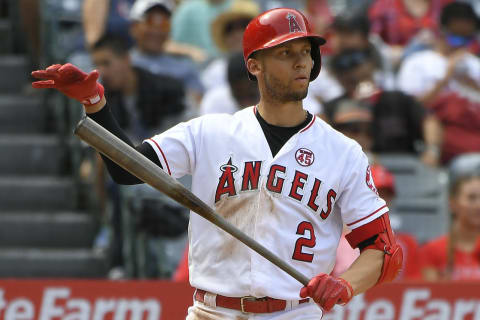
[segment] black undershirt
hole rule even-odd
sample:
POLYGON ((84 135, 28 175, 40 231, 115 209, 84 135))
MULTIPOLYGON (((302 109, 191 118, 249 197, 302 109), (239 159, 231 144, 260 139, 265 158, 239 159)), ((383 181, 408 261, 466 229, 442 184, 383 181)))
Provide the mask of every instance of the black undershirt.
POLYGON ((295 134, 308 125, 314 116, 307 111, 307 115, 305 121, 298 125, 293 127, 282 127, 269 124, 262 118, 260 114, 257 109, 257 112, 255 113, 256 117, 260 124, 272 153, 273 158, 288 140, 295 134))

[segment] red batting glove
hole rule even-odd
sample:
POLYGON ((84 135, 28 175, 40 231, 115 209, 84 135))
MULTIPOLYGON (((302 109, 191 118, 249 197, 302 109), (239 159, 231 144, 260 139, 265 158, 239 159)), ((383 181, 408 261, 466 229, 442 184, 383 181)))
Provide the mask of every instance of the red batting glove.
POLYGON ((53 88, 58 90, 69 97, 77 100, 87 107, 98 103, 102 98, 104 94, 104 89, 102 85, 97 82, 99 75, 98 71, 94 70, 89 75, 72 64, 68 63, 63 65, 57 64, 51 66, 44 70, 32 71, 32 76, 38 79, 42 79, 42 81, 37 81, 32 83, 32 87, 37 88, 53 88))
POLYGON ((349 302, 353 296, 353 290, 349 282, 343 279, 327 275, 322 273, 316 276, 310 280, 307 286, 302 288, 300 292, 300 297, 302 298, 311 297, 323 310, 328 311, 332 309, 335 304, 339 304, 343 305, 349 302))

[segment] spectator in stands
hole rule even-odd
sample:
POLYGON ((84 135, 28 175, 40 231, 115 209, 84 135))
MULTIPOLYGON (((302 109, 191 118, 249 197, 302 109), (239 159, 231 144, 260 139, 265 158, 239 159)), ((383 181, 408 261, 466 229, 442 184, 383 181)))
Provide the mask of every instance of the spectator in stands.
POLYGON ((333 55, 338 54, 347 50, 369 50, 372 55, 372 59, 376 67, 376 82, 379 87, 386 89, 394 89, 394 79, 392 66, 388 56, 384 51, 382 43, 379 43, 377 38, 371 36, 371 24, 366 15, 359 13, 350 14, 346 13, 336 17, 332 27, 332 32, 330 41, 333 55))
POLYGON ((453 160, 450 169, 450 191, 449 205, 451 212, 451 225, 448 234, 433 240, 424 245, 421 249, 421 262, 423 279, 432 281, 443 280, 480 280, 480 153, 459 156, 453 160))
POLYGON ((358 142, 372 163, 376 162, 375 161, 372 151, 374 140, 373 112, 369 106, 363 102, 351 99, 344 99, 338 103, 338 105, 333 112, 327 111, 328 119, 329 121, 335 129, 341 132, 348 137, 358 142))
MULTIPOLYGON (((129 14, 135 0, 84 0, 82 10, 82 21, 85 40, 86 49, 90 49, 93 44, 105 34, 116 34, 120 35, 128 40, 129 45, 133 45, 133 39, 129 32, 130 21, 129 20, 129 14)), ((207 57, 204 52, 191 46, 182 45, 169 40, 165 44, 165 52, 187 56, 196 62, 203 63, 207 57)), ((146 1, 142 1, 144 6, 154 5, 159 2, 156 0, 146 1)), ((84 56, 82 59, 86 59, 84 56)))
POLYGON ((232 5, 231 8, 217 16, 213 21, 211 25, 211 31, 214 42, 217 48, 221 53, 221 57, 215 59, 208 64, 201 75, 202 82, 207 90, 227 84, 227 62, 228 56, 234 53, 242 52, 243 33, 250 20, 257 16, 260 12, 258 4, 251 0, 235 0, 232 5))
POLYGON ((189 58, 171 54, 165 51, 165 46, 169 38, 171 17, 174 7, 172 0, 137 0, 131 9, 129 17, 131 21, 130 31, 136 42, 136 47, 132 48, 131 55, 132 63, 137 66, 156 74, 167 75, 181 80, 185 86, 190 105, 197 106, 201 99, 204 90, 199 78, 199 73, 197 67, 189 58))
MULTIPOLYGON (((152 74, 145 70, 131 65, 127 42, 124 38, 106 34, 99 39, 92 47, 91 52, 93 61, 100 72, 105 89, 105 93, 109 100, 116 118, 129 135, 132 141, 140 141, 145 137, 151 136, 153 132, 157 132, 177 123, 181 120, 185 110, 184 99, 185 94, 183 84, 178 80, 168 76, 152 74)), ((115 278, 124 277, 123 264, 123 237, 120 200, 121 195, 117 185, 105 180, 103 161, 98 159, 96 167, 97 175, 96 181, 101 212, 105 210, 105 185, 107 185, 109 196, 113 204, 111 220, 110 224, 113 232, 112 243, 112 269, 109 276, 115 278)), ((97 247, 109 243, 104 238, 108 236, 106 229, 102 229, 96 239, 97 247)))
MULTIPOLYGON (((78 2, 78 7, 81 8, 81 13, 78 18, 82 20, 81 29, 77 37, 69 37, 72 48, 67 51, 67 55, 64 59, 73 64, 80 67, 84 70, 92 70, 94 67, 89 51, 93 45, 102 37, 106 34, 114 34, 120 36, 125 39, 130 47, 134 42, 129 32, 129 19, 128 21, 129 12, 135 0, 83 0, 81 1, 62 1, 63 7, 68 7, 73 3, 78 2)), ((62 31, 61 24, 58 28, 62 31)), ((61 49, 64 50, 64 44, 61 49)), ((57 52, 56 48, 52 49, 57 52)))
POLYGON ((370 25, 367 16, 356 13, 351 14, 342 14, 336 17, 332 25, 328 34, 327 51, 322 50, 324 61, 322 70, 316 80, 311 83, 309 91, 322 103, 335 99, 343 94, 344 90, 332 73, 329 63, 332 55, 336 55, 344 51, 355 50, 370 50, 374 62, 376 67, 375 72, 375 82, 380 88, 387 89, 393 89, 394 85, 394 77, 388 61, 383 55, 378 45, 369 37, 370 25))
MULTIPOLYGON (((402 271, 396 279, 396 281, 403 280, 411 280, 420 278, 420 269, 418 263, 419 256, 418 247, 418 243, 415 237, 407 233, 395 232, 395 237, 397 241, 402 248, 404 253, 402 271)), ((385 201, 391 212, 390 214, 395 215, 392 211, 395 194, 395 183, 394 176, 384 167, 378 163, 371 166, 371 174, 379 194, 385 201)), ((337 252, 336 263, 332 273, 335 276, 342 274, 353 262, 359 254, 359 249, 352 249, 345 238, 345 234, 348 234, 349 229, 345 226, 343 233, 337 252)), ((392 219, 392 227, 395 231, 396 227, 394 223, 395 219, 392 219)))
MULTIPOLYGON (((344 95, 325 104, 325 114, 328 121, 333 121, 336 110, 345 102, 352 100, 360 101, 371 110, 373 119, 373 128, 371 132, 373 136, 372 152, 383 153, 415 153, 419 152, 417 145, 422 142, 427 146, 437 147, 440 143, 441 135, 439 122, 431 115, 425 112, 424 108, 418 103, 416 99, 399 91, 381 90, 374 81, 376 67, 371 50, 365 50, 351 50, 345 51, 333 57, 330 65, 333 72, 345 91, 344 95)), ((435 166, 438 162, 438 156, 437 149, 427 147, 422 151, 422 159, 427 164, 435 166)))
POLYGON ((92 46, 91 52, 94 63, 99 71, 109 100, 113 105, 112 109, 119 124, 131 134, 131 139, 138 141, 151 134, 179 122, 185 110, 185 90, 181 81, 167 75, 155 75, 141 68, 132 66, 126 41, 122 38, 106 34, 92 46))
POLYGON ((479 19, 470 5, 466 3, 454 2, 444 7, 441 14, 442 33, 432 49, 416 53, 408 57, 403 63, 399 72, 398 79, 399 88, 405 92, 414 95, 427 107, 435 113, 442 123, 444 130, 444 136, 442 150, 442 162, 446 163, 455 156, 462 153, 480 151, 480 59, 469 52, 469 47, 473 44, 480 25, 479 19))
POLYGON ((194 1, 183 1, 176 10, 172 19, 172 39, 176 42, 191 45, 205 50, 210 58, 216 57, 219 53, 212 39, 210 28, 213 20, 220 14, 228 9, 232 5, 232 0, 198 0, 194 1))
POLYGON ((373 46, 369 39, 370 27, 370 23, 367 16, 363 15, 360 13, 342 13, 335 18, 331 26, 331 32, 330 45, 333 54, 338 53, 344 50, 353 49, 365 49, 373 46))
POLYGON ((442 7, 453 0, 376 0, 371 6, 369 10, 369 17, 372 25, 371 32, 378 35, 389 47, 389 55, 394 64, 398 64, 404 53, 404 49, 416 35, 425 38, 426 44, 437 34, 439 27, 437 23, 442 7))

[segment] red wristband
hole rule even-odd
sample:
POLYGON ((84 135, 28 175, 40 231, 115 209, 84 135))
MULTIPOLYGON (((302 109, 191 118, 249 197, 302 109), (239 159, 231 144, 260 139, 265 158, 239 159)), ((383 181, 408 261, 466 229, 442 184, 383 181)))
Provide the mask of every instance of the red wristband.
POLYGON ((100 102, 104 95, 104 88, 101 84, 97 82, 96 85, 97 93, 94 95, 86 98, 81 102, 85 107, 89 107, 98 103, 99 102, 100 102))

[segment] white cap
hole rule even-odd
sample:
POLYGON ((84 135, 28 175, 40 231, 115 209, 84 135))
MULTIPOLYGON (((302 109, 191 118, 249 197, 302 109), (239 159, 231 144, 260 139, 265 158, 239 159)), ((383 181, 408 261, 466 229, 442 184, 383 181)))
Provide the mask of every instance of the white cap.
POLYGON ((131 9, 129 15, 129 19, 132 21, 137 21, 141 20, 146 12, 150 9, 156 6, 161 6, 167 10, 171 14, 175 8, 175 3, 171 0, 136 0, 131 9))

